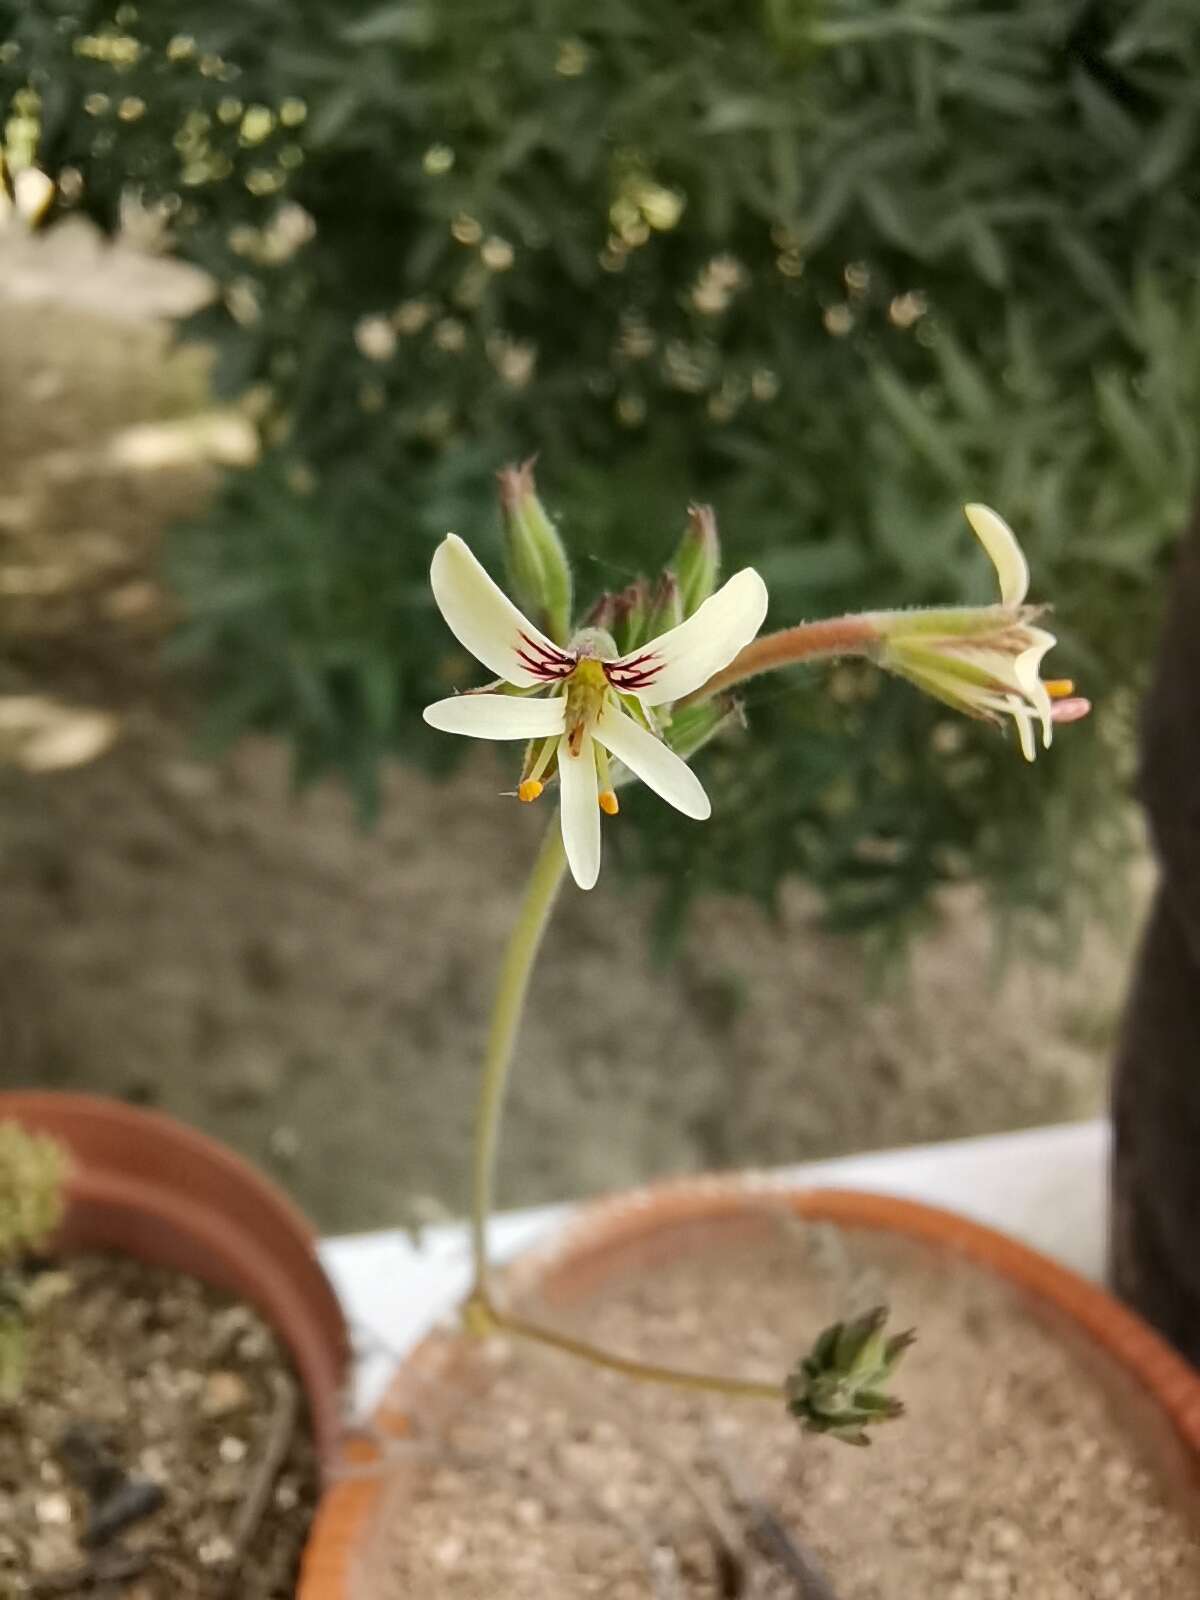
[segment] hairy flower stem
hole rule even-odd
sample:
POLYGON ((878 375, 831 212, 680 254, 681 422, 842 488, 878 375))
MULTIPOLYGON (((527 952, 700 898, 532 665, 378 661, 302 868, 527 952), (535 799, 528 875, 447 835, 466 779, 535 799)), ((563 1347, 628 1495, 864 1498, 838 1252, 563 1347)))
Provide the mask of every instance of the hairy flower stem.
POLYGON ((543 841, 508 945, 497 984, 479 1094, 473 1168, 472 1237, 474 1284, 465 1309, 468 1328, 477 1333, 500 1331, 557 1349, 593 1365, 638 1379, 743 1398, 786 1400, 782 1385, 685 1372, 613 1354, 587 1342, 541 1326, 495 1306, 489 1291, 487 1227, 492 1206, 499 1133, 504 1097, 532 971, 564 874, 566 862, 559 827, 552 823, 543 841))
POLYGON ((881 638, 876 617, 869 613, 801 624, 757 638, 741 650, 730 664, 679 704, 685 706, 700 703, 754 676, 795 663, 848 655, 866 655, 881 638))
POLYGON ((588 1342, 543 1326, 495 1307, 489 1300, 476 1298, 475 1308, 482 1322, 494 1329, 556 1349, 595 1366, 639 1380, 739 1398, 786 1401, 785 1386, 770 1382, 729 1378, 685 1371, 614 1354, 588 1342))
POLYGON ((487 1302, 487 1223, 493 1204, 497 1150, 504 1096, 532 970, 565 871, 566 861, 557 819, 551 823, 541 847, 501 967, 493 1005, 478 1102, 473 1165, 472 1236, 475 1299, 487 1302))
MULTIPOLYGON (((786 1401, 787 1389, 779 1384, 688 1372, 611 1353, 586 1341, 539 1325, 495 1306, 490 1295, 487 1238, 488 1220, 492 1209, 501 1114, 516 1041, 533 968, 564 874, 566 861, 559 828, 553 823, 543 841, 510 939, 497 984, 479 1094, 473 1165, 472 1239, 474 1283, 464 1311, 468 1328, 477 1333, 500 1331, 554 1348, 591 1364, 635 1379, 734 1397, 786 1401)), ((728 666, 680 704, 699 703, 748 678, 790 663, 849 654, 867 654, 880 637, 876 620, 869 616, 849 616, 828 621, 802 624, 751 643, 728 666)))

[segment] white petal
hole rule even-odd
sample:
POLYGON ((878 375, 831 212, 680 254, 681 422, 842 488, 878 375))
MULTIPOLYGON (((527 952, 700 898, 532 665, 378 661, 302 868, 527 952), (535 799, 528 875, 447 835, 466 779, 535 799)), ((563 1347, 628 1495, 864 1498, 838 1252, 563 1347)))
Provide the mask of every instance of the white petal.
POLYGON ((571 755, 566 737, 559 742, 558 767, 561 788, 560 811, 562 837, 569 866, 579 887, 586 890, 593 887, 598 877, 601 853, 601 815, 598 802, 598 782, 591 734, 584 733, 578 756, 571 755))
POLYGON ((963 508, 968 521, 993 562, 999 579, 1002 603, 1006 606, 1017 606, 1023 603, 1029 588, 1030 576, 1027 562, 1019 544, 1010 527, 994 510, 980 503, 969 503, 963 508))
POLYGON ((765 584, 755 569, 747 568, 734 575, 686 621, 638 649, 604 667, 610 682, 622 692, 631 692, 648 707, 679 699, 699 688, 730 662, 757 634, 767 613, 768 597, 765 584))
POLYGON ((596 739, 659 796, 685 815, 704 821, 711 815, 711 803, 698 778, 680 756, 609 701, 604 707, 594 729, 596 739))
POLYGON ((561 695, 550 698, 527 698, 487 693, 459 695, 437 702, 425 708, 423 714, 425 722, 441 731, 494 740, 539 738, 562 732, 565 720, 565 698, 561 695))
POLYGON ((1051 743, 1053 718, 1051 698, 1040 677, 1040 667, 1043 657, 1057 642, 1055 636, 1042 629, 1032 629, 1030 634, 1036 641, 1016 658, 1013 669, 1017 682, 1040 718, 1042 726, 1044 747, 1049 748, 1051 743))
POLYGON ((1022 753, 1029 763, 1035 760, 1036 750, 1032 727, 1032 718, 1026 707, 1014 697, 1009 701, 1009 710, 1017 725, 1022 753))
POLYGON ((446 622, 458 641, 495 674, 515 686, 527 687, 564 678, 574 666, 574 656, 559 649, 526 618, 493 581, 462 539, 449 533, 434 553, 430 577, 435 600, 446 622))

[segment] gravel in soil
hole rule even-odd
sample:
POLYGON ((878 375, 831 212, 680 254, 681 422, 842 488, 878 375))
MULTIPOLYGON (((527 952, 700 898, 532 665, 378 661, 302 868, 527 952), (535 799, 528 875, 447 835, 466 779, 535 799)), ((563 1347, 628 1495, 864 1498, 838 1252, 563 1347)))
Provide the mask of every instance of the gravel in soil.
POLYGON ((111 1600, 219 1600, 285 1600, 291 1593, 317 1490, 316 1458, 298 1384, 273 1333, 253 1309, 183 1275, 143 1265, 123 1256, 98 1254, 73 1257, 32 1281, 34 1312, 28 1371, 17 1407, 0 1413, 0 1597, 103 1594, 111 1600), (271 1444, 287 1436, 286 1452, 278 1472, 262 1469, 271 1444), (247 1513, 260 1489, 268 1490, 261 1517, 247 1513))
POLYGON ((631 1271, 564 1312, 541 1309, 542 1317, 615 1349, 682 1366, 760 1378, 782 1377, 825 1324, 886 1297, 898 1328, 915 1323, 919 1336, 892 1383, 909 1408, 905 1417, 878 1429, 869 1450, 810 1435, 766 1404, 717 1401, 620 1379, 539 1349, 496 1340, 466 1359, 469 1400, 434 1425, 438 1395, 415 1389, 415 1409, 434 1434, 432 1465, 397 1479, 386 1503, 377 1600, 431 1594, 442 1600, 525 1600, 596 1595, 608 1600, 796 1600, 1177 1600, 1200 1593, 1200 1532, 1194 1506, 1174 1502, 1170 1476, 1179 1448, 1123 1373, 1066 1325, 1034 1315, 1017 1292, 976 1269, 905 1241, 788 1220, 631 1271))

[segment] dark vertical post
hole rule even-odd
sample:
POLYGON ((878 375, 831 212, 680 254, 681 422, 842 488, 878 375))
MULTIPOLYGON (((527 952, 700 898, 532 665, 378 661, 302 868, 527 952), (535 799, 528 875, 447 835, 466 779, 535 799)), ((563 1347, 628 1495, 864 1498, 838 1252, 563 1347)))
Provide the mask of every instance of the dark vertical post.
POLYGON ((1147 813, 1160 879, 1123 1019, 1114 1083, 1113 1214, 1109 1266, 1115 1289, 1193 1361, 1200 1365, 1200 506, 1179 553, 1171 584, 1160 650, 1142 721, 1139 791, 1147 813))

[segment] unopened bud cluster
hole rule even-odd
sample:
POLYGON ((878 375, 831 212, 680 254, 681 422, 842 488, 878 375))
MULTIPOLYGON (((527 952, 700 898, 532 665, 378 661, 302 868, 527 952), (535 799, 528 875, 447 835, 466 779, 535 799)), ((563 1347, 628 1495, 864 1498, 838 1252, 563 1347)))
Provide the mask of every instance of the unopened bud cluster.
POLYGON ((870 1443, 866 1428, 901 1417, 904 1403, 884 1390, 896 1367, 916 1337, 914 1329, 887 1337, 884 1331, 889 1312, 887 1306, 879 1306, 855 1319, 834 1324, 822 1331, 809 1355, 802 1359, 787 1380, 786 1388, 789 1412, 809 1431, 826 1433, 846 1443, 861 1446, 870 1443))
MULTIPOLYGON (((617 654, 627 654, 685 622, 717 590, 722 558, 715 514, 709 505, 690 506, 687 525, 668 564, 655 578, 640 576, 625 587, 600 594, 577 627, 608 636, 617 654)), ((533 459, 505 468, 497 474, 510 591, 529 615, 554 640, 563 644, 577 637, 572 620, 573 580, 564 542, 537 495, 533 459)), ((740 710, 724 698, 660 714, 660 734, 671 749, 689 761, 718 731, 741 722, 740 710)), ((542 792, 545 771, 530 777, 539 751, 531 748, 522 775, 530 795, 542 792)))

